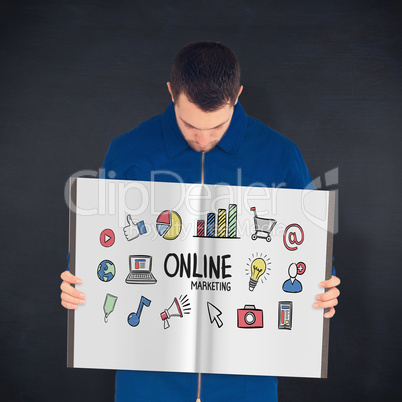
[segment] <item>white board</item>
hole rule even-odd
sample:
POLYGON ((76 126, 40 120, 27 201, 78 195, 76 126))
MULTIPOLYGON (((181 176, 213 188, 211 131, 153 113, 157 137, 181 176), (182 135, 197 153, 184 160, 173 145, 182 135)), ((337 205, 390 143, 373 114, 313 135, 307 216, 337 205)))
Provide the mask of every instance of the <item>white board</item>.
POLYGON ((68 347, 68 363, 69 367, 212 373, 312 377, 326 377, 328 352, 329 320, 323 318, 323 310, 312 308, 315 294, 323 292, 318 283, 331 277, 334 194, 327 191, 316 191, 192 184, 143 182, 79 178, 72 179, 70 214, 70 271, 84 281, 77 288, 86 293, 86 304, 69 312, 68 347))

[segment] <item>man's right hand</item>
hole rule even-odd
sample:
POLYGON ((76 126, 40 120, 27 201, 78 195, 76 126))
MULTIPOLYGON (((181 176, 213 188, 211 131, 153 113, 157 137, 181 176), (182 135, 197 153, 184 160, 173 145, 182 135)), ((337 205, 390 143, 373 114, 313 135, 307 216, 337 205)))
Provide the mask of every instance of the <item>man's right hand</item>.
POLYGON ((72 286, 72 284, 81 284, 82 280, 78 278, 73 275, 68 271, 64 271, 61 275, 62 282, 60 287, 62 292, 61 293, 61 305, 67 309, 76 309, 79 304, 85 304, 85 294, 72 286))

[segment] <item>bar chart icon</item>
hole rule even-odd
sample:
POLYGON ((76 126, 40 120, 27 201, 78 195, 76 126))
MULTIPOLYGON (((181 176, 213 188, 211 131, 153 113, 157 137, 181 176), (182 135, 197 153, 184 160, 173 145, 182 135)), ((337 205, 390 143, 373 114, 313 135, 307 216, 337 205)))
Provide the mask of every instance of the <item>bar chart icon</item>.
POLYGON ((237 234, 237 204, 229 204, 228 209, 218 209, 218 213, 211 212, 207 214, 206 220, 197 220, 196 235, 193 237, 210 238, 225 238, 238 239, 237 234))

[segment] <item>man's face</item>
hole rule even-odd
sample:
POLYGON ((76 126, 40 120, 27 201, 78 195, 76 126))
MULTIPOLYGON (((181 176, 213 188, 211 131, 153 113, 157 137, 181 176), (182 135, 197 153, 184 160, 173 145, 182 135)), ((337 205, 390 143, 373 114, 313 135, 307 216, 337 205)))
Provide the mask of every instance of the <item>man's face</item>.
POLYGON ((207 152, 214 148, 221 139, 229 127, 234 110, 234 106, 227 104, 218 110, 210 112, 206 112, 202 110, 196 105, 188 100, 187 95, 181 94, 175 101, 175 111, 178 126, 188 144, 197 152, 207 152))
MULTIPOLYGON (((229 127, 234 110, 234 106, 227 104, 218 110, 211 112, 206 112, 202 110, 196 105, 188 100, 187 96, 182 93, 174 100, 175 111, 177 123, 181 132, 188 143, 196 152, 207 152, 214 148, 221 139, 229 127)), ((169 90, 170 87, 168 83, 169 90)))

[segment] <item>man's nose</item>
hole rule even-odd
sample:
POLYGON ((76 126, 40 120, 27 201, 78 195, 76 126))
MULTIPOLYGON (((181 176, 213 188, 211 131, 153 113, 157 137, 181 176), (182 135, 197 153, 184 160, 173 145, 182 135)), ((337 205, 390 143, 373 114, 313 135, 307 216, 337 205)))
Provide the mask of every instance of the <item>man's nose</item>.
POLYGON ((209 144, 210 140, 210 133, 206 132, 200 132, 199 134, 198 132, 197 139, 196 137, 197 143, 201 146, 205 146, 209 144))

